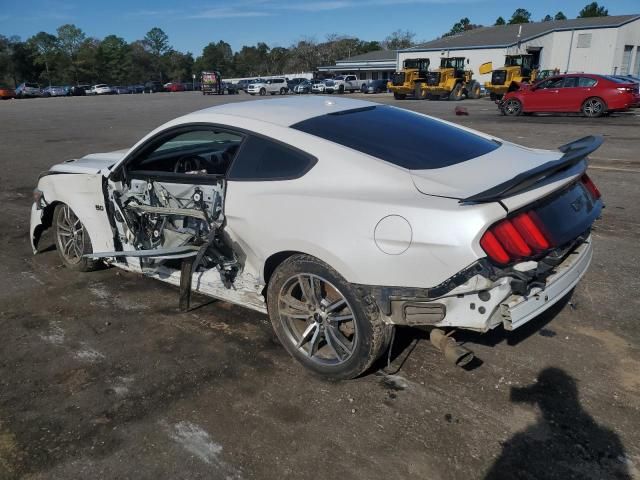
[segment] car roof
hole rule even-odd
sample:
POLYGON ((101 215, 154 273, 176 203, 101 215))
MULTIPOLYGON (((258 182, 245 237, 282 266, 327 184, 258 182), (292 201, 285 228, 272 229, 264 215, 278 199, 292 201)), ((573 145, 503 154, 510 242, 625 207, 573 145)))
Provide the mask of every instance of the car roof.
POLYGON ((197 120, 191 116, 197 117, 200 121, 209 114, 214 116, 219 114, 251 119, 287 127, 310 118, 342 111, 379 105, 373 102, 344 98, 316 96, 306 96, 302 97, 291 97, 231 103, 212 107, 189 114, 181 119, 186 122, 197 120))

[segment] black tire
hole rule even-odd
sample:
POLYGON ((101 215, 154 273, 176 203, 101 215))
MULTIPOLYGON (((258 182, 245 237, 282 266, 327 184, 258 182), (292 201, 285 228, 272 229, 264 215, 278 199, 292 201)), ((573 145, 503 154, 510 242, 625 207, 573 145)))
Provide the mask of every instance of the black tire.
POLYGON ((53 219, 54 234, 57 251, 60 258, 65 267, 75 271, 84 272, 94 271, 99 268, 103 264, 98 260, 93 260, 81 256, 93 252, 91 242, 88 233, 83 225, 70 207, 65 204, 59 204, 55 207, 53 219), (74 221, 77 226, 74 234, 63 226, 69 225, 70 221, 74 221), (77 245, 77 249, 71 247, 67 244, 63 243, 66 238, 77 245))
POLYGON ((463 95, 463 91, 462 84, 458 82, 450 93, 448 99, 454 101, 458 101, 462 99, 463 95))
POLYGON ((479 99, 481 95, 481 88, 479 83, 475 81, 472 81, 467 90, 467 98, 470 99, 479 99))
POLYGON ((523 106, 521 101, 515 98, 510 98, 502 103, 501 109, 502 113, 507 116, 518 116, 522 114, 523 106))
POLYGON ((362 84, 361 89, 360 88, 361 93, 366 93, 366 88, 367 88, 366 84, 362 84))
POLYGON ((491 101, 496 101, 498 99, 497 96, 494 92, 490 92, 489 97, 491 101))
POLYGON ((338 93, 340 94, 344 94, 345 91, 344 86, 345 85, 340 85, 338 88, 338 93))
POLYGON ((266 94, 266 90, 265 88, 261 88, 259 92, 260 96, 265 96, 266 94))
POLYGON ((400 93, 394 92, 394 99, 399 100, 404 100, 406 98, 406 94, 402 94, 400 93))
POLYGON ((586 99, 581 108, 582 113, 587 117, 591 118, 595 118, 599 117, 603 115, 607 112, 607 108, 605 102, 601 98, 597 97, 591 97, 586 99))
POLYGON ((274 329, 280 341, 288 352, 292 356, 311 372, 333 380, 351 379, 366 371, 388 346, 393 327, 383 322, 374 301, 367 303, 341 275, 328 265, 314 257, 298 254, 290 257, 277 267, 269 282, 267 294, 268 311, 274 329), (309 287, 312 280, 316 282, 318 295, 310 295, 314 300, 307 299, 303 293, 301 282, 306 281, 309 287), (328 312, 336 297, 344 299, 343 306, 332 313, 310 313, 314 309, 324 312, 323 301, 328 312), (286 314, 287 310, 296 313, 296 317, 310 317, 294 320, 286 314), (300 301, 286 295, 297 291, 300 301), (333 321, 341 316, 351 320, 333 321), (287 299, 293 299, 294 303, 286 304, 287 299), (334 343, 348 348, 333 347, 334 343), (337 349, 345 355, 341 359, 337 349), (320 319, 319 315, 325 315, 325 320, 320 319))
POLYGON ((422 84, 418 82, 418 83, 415 84, 414 89, 414 95, 415 99, 417 99, 422 100, 427 98, 427 96, 426 91, 421 88, 422 84))
POLYGON ((280 95, 284 95, 286 94, 286 90, 284 87, 280 89, 280 95))

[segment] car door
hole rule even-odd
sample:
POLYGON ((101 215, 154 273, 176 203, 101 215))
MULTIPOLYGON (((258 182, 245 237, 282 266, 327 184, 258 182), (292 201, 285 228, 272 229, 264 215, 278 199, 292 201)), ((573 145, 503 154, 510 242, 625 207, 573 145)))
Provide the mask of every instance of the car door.
POLYGON ((558 106, 557 104, 559 95, 563 82, 563 77, 554 77, 543 81, 534 86, 527 96, 526 107, 525 105, 526 111, 539 112, 549 112, 558 111, 558 106))
POLYGON ((113 169, 109 177, 109 205, 113 226, 117 231, 120 244, 115 247, 122 254, 106 255, 123 258, 130 268, 136 270, 144 266, 144 258, 177 257, 191 254, 217 228, 224 222, 225 175, 233 157, 245 138, 243 134, 214 126, 196 124, 171 128, 151 138, 138 147, 113 169))
POLYGON ((582 98, 584 94, 579 86, 579 76, 566 76, 564 78, 562 86, 559 90, 557 102, 558 111, 567 112, 575 112, 579 111, 582 104, 582 98))

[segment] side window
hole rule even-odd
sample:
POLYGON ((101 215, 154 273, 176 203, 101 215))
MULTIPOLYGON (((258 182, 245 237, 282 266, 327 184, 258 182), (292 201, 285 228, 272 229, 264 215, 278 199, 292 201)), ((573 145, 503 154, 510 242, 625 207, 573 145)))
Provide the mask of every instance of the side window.
POLYGON ((578 86, 578 77, 565 77, 563 85, 563 88, 573 88, 578 86))
POLYGON ((580 77, 579 79, 578 86, 581 87, 594 87, 597 82, 595 79, 587 77, 580 77))
POLYGON ((299 178, 315 165, 316 159, 295 149, 283 145, 260 137, 250 136, 242 147, 227 176, 229 180, 250 180, 254 181, 281 180, 299 178))
POLYGON ((184 174, 217 175, 224 175, 228 169, 244 137, 236 133, 210 128, 200 128, 189 130, 183 130, 170 137, 156 141, 152 140, 148 147, 142 150, 126 167, 128 171, 149 172, 162 172, 184 174))

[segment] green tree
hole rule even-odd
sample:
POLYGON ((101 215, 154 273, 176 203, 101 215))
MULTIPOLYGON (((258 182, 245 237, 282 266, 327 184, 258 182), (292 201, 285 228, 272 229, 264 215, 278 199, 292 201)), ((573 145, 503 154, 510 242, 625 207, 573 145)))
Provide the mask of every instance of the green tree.
POLYGON ((577 18, 584 18, 599 17, 608 16, 608 10, 603 6, 599 6, 597 2, 592 2, 584 7, 579 13, 577 18))
POLYGON ((547 14, 542 20, 542 22, 544 22, 553 21, 553 17, 551 15, 547 14))
POLYGON ((77 67, 78 77, 82 79, 82 83, 86 82, 93 83, 97 83, 102 81, 100 76, 101 72, 100 66, 100 62, 98 53, 101 42, 95 38, 87 38, 80 46, 77 55, 77 67))
POLYGON ((567 20, 567 18, 565 14, 561 11, 558 11, 554 17, 554 20, 558 20, 556 21, 563 20, 567 20))
POLYGON ((511 18, 508 23, 511 24, 517 24, 530 23, 531 13, 523 8, 518 8, 513 13, 511 18))
POLYGON ((499 16, 496 20, 494 24, 496 26, 505 25, 506 23, 505 19, 501 16, 499 16))
POLYGON ((143 83, 151 79, 155 72, 154 61, 143 40, 139 40, 131 43, 128 50, 128 63, 129 67, 127 77, 127 83, 143 83))
POLYGON ((66 58, 72 70, 74 79, 77 85, 78 79, 78 72, 77 55, 82 45, 86 38, 86 36, 81 29, 72 24, 65 24, 57 28, 57 34, 58 44, 61 51, 66 58))
POLYGON ((235 76, 234 57, 231 45, 221 40, 216 43, 212 42, 205 46, 201 56, 197 58, 193 68, 195 72, 214 70, 220 71, 223 77, 230 77, 235 76))
POLYGON ((130 47, 124 39, 115 35, 109 35, 103 39, 97 47, 96 58, 96 67, 101 80, 106 83, 114 83, 119 84, 126 83, 128 79, 131 66, 130 47))
POLYGON ((163 56, 170 52, 172 49, 170 45, 168 37, 164 31, 158 27, 154 27, 145 35, 144 40, 146 46, 153 59, 155 70, 160 81, 163 81, 162 64, 163 56))
POLYGON ((173 50, 166 54, 167 73, 169 81, 180 82, 184 82, 191 79, 194 62, 193 56, 190 52, 184 53, 173 50))
POLYGON ((56 36, 45 32, 40 32, 26 41, 35 52, 34 62, 39 65, 44 65, 48 84, 52 86, 51 75, 51 70, 55 57, 59 53, 58 44, 58 40, 56 36))
POLYGON ((450 36, 462 33, 466 31, 481 27, 481 25, 472 24, 468 18, 464 16, 460 21, 455 23, 450 30, 450 31, 442 36, 450 36))

